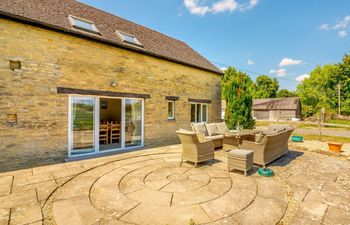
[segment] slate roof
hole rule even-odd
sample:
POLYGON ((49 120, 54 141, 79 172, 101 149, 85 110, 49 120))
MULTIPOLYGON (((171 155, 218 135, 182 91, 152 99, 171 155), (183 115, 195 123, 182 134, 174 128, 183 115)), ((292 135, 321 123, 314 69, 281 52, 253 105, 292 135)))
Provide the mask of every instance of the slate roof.
POLYGON ((253 105, 252 109, 255 110, 296 110, 300 104, 300 99, 297 97, 288 97, 284 98, 279 98, 259 99, 254 99, 253 101, 253 105))
POLYGON ((81 35, 96 40, 105 42, 135 51, 165 59, 220 74, 223 74, 219 69, 185 43, 145 27, 87 5, 74 0, 0 0, 0 15, 14 18, 42 26, 48 27, 52 29, 63 31, 77 35, 81 35), (67 19, 69 15, 92 21, 100 32, 100 35, 96 35, 73 28, 67 19), (144 48, 140 48, 124 43, 115 33, 116 29, 133 35, 143 44, 144 48))

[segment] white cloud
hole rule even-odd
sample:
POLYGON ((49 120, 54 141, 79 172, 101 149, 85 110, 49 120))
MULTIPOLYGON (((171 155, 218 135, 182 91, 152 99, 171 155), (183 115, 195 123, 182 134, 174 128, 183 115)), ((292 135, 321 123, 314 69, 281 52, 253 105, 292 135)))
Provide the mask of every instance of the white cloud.
POLYGON ((249 59, 247 62, 248 65, 254 65, 255 63, 255 62, 249 59))
POLYGON ((272 74, 276 74, 278 77, 282 77, 286 76, 287 72, 283 67, 282 69, 274 70, 275 69, 270 70, 271 75, 272 74))
POLYGON ((341 38, 343 38, 347 36, 347 31, 350 27, 350 15, 348 15, 343 18, 338 20, 332 27, 328 24, 322 24, 319 28, 320 30, 327 31, 333 29, 331 30, 337 31, 337 35, 341 38))
POLYGON ((338 36, 341 38, 343 38, 347 36, 347 32, 344 30, 338 32, 338 36))
POLYGON ((328 31, 330 28, 329 24, 323 24, 318 28, 321 30, 328 31))
POLYGON ((221 67, 220 70, 224 72, 229 68, 226 67, 221 67))
POLYGON ((350 25, 350 15, 348 15, 346 16, 335 24, 333 28, 334 29, 345 29, 349 27, 350 25))
POLYGON ((249 2, 239 5, 240 10, 243 11, 248 10, 253 8, 258 4, 259 0, 249 0, 249 2))
POLYGON ((218 0, 214 2, 211 6, 209 4, 205 4, 205 0, 184 0, 184 4, 186 8, 190 11, 190 13, 203 16, 204 15, 208 13, 217 13, 226 12, 224 11, 232 12, 238 9, 242 9, 242 8, 246 9, 250 9, 256 6, 257 5, 259 0, 249 0, 249 2, 248 3, 240 4, 235 0, 218 0))
POLYGON ((209 7, 205 6, 199 6, 198 3, 200 1, 196 0, 184 0, 184 4, 187 9, 189 9, 192 14, 202 15, 206 14, 209 10, 209 7))
POLYGON ((289 58, 283 58, 279 64, 279 67, 283 67, 293 65, 298 65, 303 64, 303 61, 301 60, 296 60, 289 58))
POLYGON ((299 75, 295 80, 299 82, 301 82, 310 77, 310 75, 305 73, 306 74, 299 75))
POLYGON ((237 9, 238 5, 238 3, 233 0, 222 0, 213 4, 212 9, 211 9, 213 13, 217 13, 226 11, 230 11, 231 12, 237 9))

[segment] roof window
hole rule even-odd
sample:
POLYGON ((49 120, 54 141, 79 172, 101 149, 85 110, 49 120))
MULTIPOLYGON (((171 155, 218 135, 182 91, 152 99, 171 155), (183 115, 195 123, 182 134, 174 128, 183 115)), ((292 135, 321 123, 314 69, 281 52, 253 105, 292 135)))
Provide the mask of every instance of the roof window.
POLYGON ((73 16, 69 16, 69 21, 73 28, 81 30, 92 33, 100 35, 99 31, 98 30, 94 24, 93 22, 83 19, 73 16))
POLYGON ((116 34, 121 38, 123 42, 128 44, 135 45, 139 47, 143 47, 143 46, 134 35, 128 34, 124 32, 120 31, 116 31, 116 34))

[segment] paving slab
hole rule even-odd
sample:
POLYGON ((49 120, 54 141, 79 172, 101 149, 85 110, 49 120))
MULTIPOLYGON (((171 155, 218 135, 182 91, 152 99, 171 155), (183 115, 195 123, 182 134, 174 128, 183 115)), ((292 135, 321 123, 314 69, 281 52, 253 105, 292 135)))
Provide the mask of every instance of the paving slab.
POLYGON ((53 210, 54 221, 58 224, 66 225, 69 224, 80 225, 93 224, 105 216, 102 214, 90 204, 88 196, 78 196, 73 198, 56 201, 53 204, 52 212, 53 210))
POLYGON ((297 225, 298 224, 321 224, 322 220, 324 217, 326 213, 327 209, 327 205, 323 203, 314 201, 305 201, 307 202, 302 202, 299 207, 295 217, 293 221, 293 224, 297 225))
POLYGON ((327 210, 326 214, 323 220, 323 224, 326 225, 346 225, 350 224, 350 212, 330 206, 329 206, 327 210))
POLYGON ((148 205, 141 204, 135 208, 128 213, 120 219, 122 221, 137 224, 149 225, 160 224, 166 224, 177 225, 190 224, 191 219, 196 224, 200 224, 212 222, 208 216, 202 209, 199 205, 195 205, 182 207, 164 207, 148 205))
POLYGON ((35 203, 33 204, 29 204, 18 207, 16 207, 12 210, 11 215, 10 225, 21 225, 28 224, 36 222, 41 222, 43 218, 41 210, 41 207, 39 203, 35 203))
POLYGON ((0 225, 8 225, 10 217, 10 209, 0 209, 0 225))
POLYGON ((14 177, 13 186, 22 186, 29 185, 37 183, 40 183, 45 181, 54 180, 54 176, 51 175, 53 174, 47 173, 42 173, 44 174, 30 175, 19 175, 14 177))
POLYGON ((12 184, 13 178, 13 176, 2 176, 4 177, 0 177, 0 196, 5 195, 7 195, 11 193, 12 184))
POLYGON ((28 191, 13 193, 8 195, 0 196, 0 209, 7 209, 16 207, 27 204, 37 202, 37 198, 36 191, 34 190, 30 190, 28 191))

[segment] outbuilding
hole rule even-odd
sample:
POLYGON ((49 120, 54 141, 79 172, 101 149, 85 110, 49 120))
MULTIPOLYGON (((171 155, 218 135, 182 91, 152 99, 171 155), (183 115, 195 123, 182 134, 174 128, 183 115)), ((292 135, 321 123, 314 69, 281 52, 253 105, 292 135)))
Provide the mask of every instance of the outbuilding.
POLYGON ((300 119, 302 110, 300 100, 298 97, 288 97, 284 98, 280 98, 258 99, 253 99, 253 105, 252 109, 253 113, 253 117, 257 120, 267 120, 271 121, 286 120, 291 120, 294 118, 300 119))

